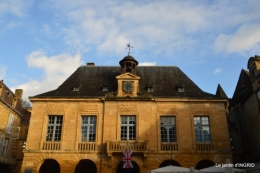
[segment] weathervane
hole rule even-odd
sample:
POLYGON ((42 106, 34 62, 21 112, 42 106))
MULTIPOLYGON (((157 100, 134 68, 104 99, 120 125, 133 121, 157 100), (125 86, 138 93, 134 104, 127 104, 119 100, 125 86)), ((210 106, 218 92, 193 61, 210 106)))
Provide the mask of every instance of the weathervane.
POLYGON ((129 49, 128 55, 130 55, 130 49, 134 47, 129 44, 131 43, 129 43, 126 48, 127 49, 129 49))

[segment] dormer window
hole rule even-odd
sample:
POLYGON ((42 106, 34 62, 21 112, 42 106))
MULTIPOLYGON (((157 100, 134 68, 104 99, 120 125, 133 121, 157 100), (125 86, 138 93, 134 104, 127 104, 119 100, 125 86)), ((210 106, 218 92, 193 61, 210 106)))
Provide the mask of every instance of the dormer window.
POLYGON ((9 97, 10 97, 11 94, 10 91, 5 91, 6 96, 9 97))
POLYGON ((184 87, 179 87, 178 90, 178 92, 184 92, 184 87))
POLYGON ((147 91, 149 92, 153 92, 153 87, 147 87, 147 91))
POLYGON ((102 92, 103 91, 108 91, 108 86, 103 86, 102 92))
POLYGON ((74 86, 73 89, 73 91, 79 91, 79 86, 74 86))

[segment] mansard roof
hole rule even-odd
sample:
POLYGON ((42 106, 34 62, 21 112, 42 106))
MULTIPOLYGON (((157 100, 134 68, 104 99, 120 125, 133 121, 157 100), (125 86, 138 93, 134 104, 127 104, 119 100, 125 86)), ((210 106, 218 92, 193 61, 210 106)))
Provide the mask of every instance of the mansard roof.
MULTIPOLYGON (((116 76, 120 75, 121 69, 119 66, 81 66, 63 83, 55 90, 34 96, 34 98, 45 97, 84 97, 99 97, 105 97, 106 94, 110 92, 117 92, 118 83, 117 82, 116 76), (108 87, 108 91, 103 91, 103 87, 108 87), (77 87, 76 92, 73 88, 77 87)), ((203 91, 176 66, 138 66, 137 69, 136 75, 140 77, 139 86, 139 92, 143 93, 147 92, 147 88, 152 86, 154 91, 149 94, 154 98, 174 97, 195 98, 222 98, 212 94, 207 93, 203 91), (178 89, 180 88, 184 88, 184 92, 179 92, 178 89)))

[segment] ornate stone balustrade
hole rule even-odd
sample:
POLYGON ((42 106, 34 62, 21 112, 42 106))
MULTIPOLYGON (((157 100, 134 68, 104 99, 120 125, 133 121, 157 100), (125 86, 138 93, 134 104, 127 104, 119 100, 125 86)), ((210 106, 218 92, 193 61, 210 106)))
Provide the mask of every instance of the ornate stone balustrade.
POLYGON ((160 147, 161 151, 178 151, 178 143, 176 142, 162 142, 161 145, 161 149, 160 147))
POLYGON ((84 150, 95 151, 96 149, 96 143, 94 142, 82 142, 78 143, 78 150, 84 150))
POLYGON ((108 141, 107 144, 107 150, 110 151, 121 151, 127 149, 133 150, 136 151, 142 151, 147 150, 147 145, 148 141, 142 140, 130 141, 126 141, 120 140, 122 141, 108 141))
POLYGON ((213 145, 213 143, 196 143, 196 150, 199 151, 213 151, 214 150, 213 145))
POLYGON ((42 149, 45 150, 60 150, 61 148, 61 143, 59 142, 44 142, 43 145, 42 149))

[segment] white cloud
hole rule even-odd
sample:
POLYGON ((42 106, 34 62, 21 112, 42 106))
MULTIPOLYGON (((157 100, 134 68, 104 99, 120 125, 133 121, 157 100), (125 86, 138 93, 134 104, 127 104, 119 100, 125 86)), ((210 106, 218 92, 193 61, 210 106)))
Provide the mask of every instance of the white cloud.
POLYGON ((256 47, 260 47, 260 24, 246 24, 242 26, 233 34, 226 35, 224 34, 219 35, 216 40, 214 46, 216 51, 226 51, 230 53, 236 52, 240 52, 247 51, 256 47))
POLYGON ((29 67, 43 69, 43 77, 40 79, 31 79, 25 83, 14 87, 12 89, 18 88, 23 89, 24 93, 23 94, 23 98, 27 98, 28 96, 32 96, 40 94, 55 89, 67 78, 82 64, 81 60, 81 56, 79 55, 72 56, 68 54, 62 54, 55 56, 48 57, 41 51, 36 51, 28 55, 26 59, 29 67))
MULTIPOLYGON (((243 24, 259 20, 259 11, 256 7, 260 3, 256 1, 240 2, 232 2, 220 1, 210 2, 188 1, 182 0, 170 1, 166 0, 156 1, 124 1, 120 2, 115 0, 105 1, 101 3, 85 0, 50 0, 45 2, 47 8, 54 9, 59 21, 61 22, 61 28, 65 41, 71 52, 81 52, 95 49, 101 52, 115 52, 119 54, 125 51, 126 44, 130 42, 134 45, 136 52, 147 50, 154 50, 153 54, 164 53, 171 55, 178 51, 182 50, 190 52, 194 51, 198 52, 197 46, 202 50, 210 44, 224 31, 238 27, 243 24), (62 21, 67 21, 63 25, 62 21)), ((221 45, 217 45, 218 49, 221 50, 221 45)), ((45 28, 48 34, 49 28, 45 28)))
POLYGON ((0 80, 3 80, 5 78, 7 67, 3 65, 0 65, 0 80))
POLYGON ((155 66, 156 64, 156 62, 141 62, 143 63, 139 63, 138 66, 155 66))
POLYGON ((217 68, 214 72, 214 74, 220 73, 222 70, 221 68, 217 68))
POLYGON ((0 5, 0 16, 3 15, 7 14, 11 14, 15 15, 19 17, 24 17, 26 14, 26 10, 28 10, 28 8, 32 6, 33 2, 33 0, 1 0, 0 5))

